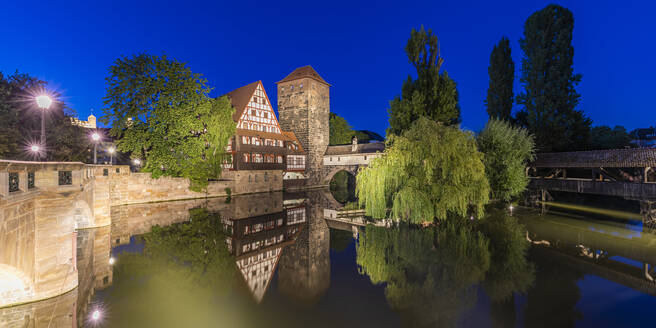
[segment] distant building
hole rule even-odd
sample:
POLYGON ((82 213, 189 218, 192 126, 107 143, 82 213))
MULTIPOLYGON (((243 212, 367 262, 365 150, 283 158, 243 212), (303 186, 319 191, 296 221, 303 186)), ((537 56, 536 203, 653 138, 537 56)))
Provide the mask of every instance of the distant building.
POLYGON ((88 116, 88 120, 87 121, 83 121, 77 118, 71 118, 71 121, 72 125, 80 126, 84 128, 91 129, 96 129, 97 127, 97 122, 96 117, 92 114, 88 116))
POLYGON ((632 139, 631 143, 632 143, 639 147, 656 147, 656 129, 654 126, 649 128, 641 128, 633 130, 629 134, 632 139))

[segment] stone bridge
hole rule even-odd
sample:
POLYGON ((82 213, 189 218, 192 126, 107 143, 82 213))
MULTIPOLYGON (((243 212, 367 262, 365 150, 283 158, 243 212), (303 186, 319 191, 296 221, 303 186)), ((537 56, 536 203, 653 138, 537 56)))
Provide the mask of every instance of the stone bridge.
POLYGON ((335 174, 341 171, 345 171, 355 176, 360 168, 368 166, 372 159, 381 156, 385 148, 385 144, 381 142, 362 144, 357 144, 357 139, 354 139, 355 143, 350 145, 328 146, 323 158, 323 163, 321 171, 322 185, 328 185, 335 174))
MULTIPOLYGON (((181 178, 168 178, 152 179, 149 173, 131 173, 129 166, 89 165, 77 162, 35 162, 0 160, 0 307, 42 300, 66 293, 78 286, 78 270, 76 266, 77 234, 88 228, 110 227, 111 221, 111 206, 185 199, 225 196, 226 188, 234 188, 234 180, 212 181, 205 192, 193 192, 189 190, 189 180, 181 178)), ((103 241, 109 250, 110 240, 103 241)))
POLYGON ((52 297, 68 292, 77 286, 78 282, 76 263, 76 241, 77 229, 104 226, 109 225, 108 193, 97 187, 97 182, 94 178, 97 168, 80 163, 0 161, 0 307, 10 304, 22 303, 52 297))

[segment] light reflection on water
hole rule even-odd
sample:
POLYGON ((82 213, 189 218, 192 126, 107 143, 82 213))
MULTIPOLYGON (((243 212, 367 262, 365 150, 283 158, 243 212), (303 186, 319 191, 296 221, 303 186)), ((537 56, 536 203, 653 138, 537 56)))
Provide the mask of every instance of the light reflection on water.
POLYGON ((387 327, 614 327, 644 327, 656 302, 656 284, 647 280, 643 268, 656 262, 656 235, 643 231, 632 222, 601 220, 597 214, 549 213, 541 216, 530 210, 516 207, 511 218, 505 209, 490 209, 487 219, 426 229, 404 226, 393 228, 353 227, 345 221, 324 218, 324 209, 337 205, 324 191, 293 194, 274 193, 234 197, 230 203, 222 199, 197 200, 126 206, 112 209, 112 227, 79 231, 78 240, 79 287, 72 292, 50 300, 0 310, 1 327, 306 327, 364 326, 387 327), (95 310, 100 310, 98 321, 91 320, 95 310), (110 256, 116 261, 109 265, 110 256))

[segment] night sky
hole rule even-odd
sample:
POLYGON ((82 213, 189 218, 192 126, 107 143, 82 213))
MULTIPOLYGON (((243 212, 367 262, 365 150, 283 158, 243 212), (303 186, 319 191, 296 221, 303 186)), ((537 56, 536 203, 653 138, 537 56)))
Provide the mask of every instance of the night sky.
MULTIPOLYGON (((516 67, 515 94, 521 89, 518 80, 522 54, 519 44, 525 18, 553 1, 428 1, 423 3, 407 1, 361 3, 354 1, 311 1, 293 2, 217 1, 103 1, 66 2, 54 1, 5 1, 0 5, 0 71, 7 74, 18 70, 48 81, 50 86, 63 93, 65 101, 85 119, 92 109, 100 116, 108 68, 118 56, 141 53, 164 54, 188 63, 192 71, 203 74, 214 89, 212 96, 218 96, 256 80, 262 80, 272 102, 277 104, 275 84, 298 66, 311 65, 331 84, 331 109, 348 120, 357 129, 366 129, 384 133, 388 125, 389 100, 399 93, 403 81, 413 70, 403 50, 411 29, 424 25, 438 34, 445 63, 443 67, 458 84, 464 128, 481 130, 487 119, 484 104, 488 82, 487 68, 492 47, 504 34, 510 39, 516 67)), ((584 74, 578 90, 583 97, 579 106, 598 125, 623 125, 630 129, 656 125, 656 107, 653 103, 656 68, 653 60, 656 55, 656 25, 653 20, 656 1, 555 1, 574 12, 575 72, 584 74)))

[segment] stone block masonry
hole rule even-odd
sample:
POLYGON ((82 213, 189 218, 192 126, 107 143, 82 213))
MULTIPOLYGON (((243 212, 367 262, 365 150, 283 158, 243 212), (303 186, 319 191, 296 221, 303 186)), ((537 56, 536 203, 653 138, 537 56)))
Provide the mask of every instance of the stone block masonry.
POLYGON ((279 120, 282 130, 293 131, 303 147, 307 154, 306 169, 309 178, 308 185, 312 186, 321 184, 320 170, 323 163, 323 156, 329 143, 329 115, 330 111, 329 88, 328 84, 311 77, 301 77, 290 80, 278 82, 278 104, 279 120))
MULTIPOLYGON (((232 195, 278 191, 282 190, 282 170, 254 171, 225 171, 220 181, 211 181, 204 192, 189 191, 189 179, 165 177, 153 179, 149 173, 131 173, 129 166, 87 165, 80 163, 32 162, 6 161, 0 160, 0 308, 41 300, 63 294, 78 286, 78 273, 76 264, 77 244, 77 234, 87 228, 110 229, 113 218, 112 208, 120 205, 137 204, 155 208, 152 203, 226 196, 229 188, 232 195), (19 176, 18 189, 13 181, 19 176)), ((92 268, 97 280, 93 282, 96 287, 102 287, 112 282, 112 274, 108 264, 111 241, 106 237, 99 237, 94 240, 93 257, 102 265, 92 268)))

